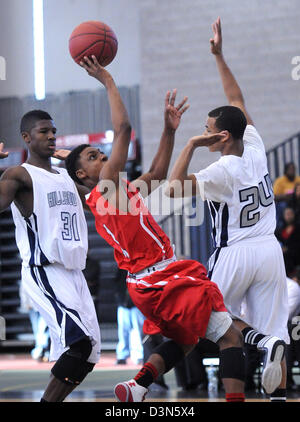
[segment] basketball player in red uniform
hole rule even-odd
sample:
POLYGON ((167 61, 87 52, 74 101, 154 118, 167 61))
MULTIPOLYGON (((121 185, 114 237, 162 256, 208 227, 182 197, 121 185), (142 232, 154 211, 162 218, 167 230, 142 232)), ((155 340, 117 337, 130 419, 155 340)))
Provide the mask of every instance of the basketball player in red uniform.
MULTIPOLYGON (((127 158, 131 130, 128 130, 128 115, 119 95, 109 96, 113 127, 115 136, 111 155, 109 159, 99 150, 88 145, 81 145, 73 150, 67 157, 66 168, 75 182, 86 186, 91 192, 87 196, 86 203, 94 215, 97 232, 115 249, 115 258, 119 267, 128 271, 127 285, 132 300, 146 317, 150 325, 155 325, 169 340, 158 346, 134 379, 118 384, 115 388, 115 395, 119 401, 143 401, 147 388, 158 375, 166 373, 190 352, 197 343, 200 337, 205 337, 217 343, 220 349, 220 373, 225 389, 227 401, 244 401, 244 358, 242 348, 243 341, 241 335, 234 327, 224 305, 222 296, 216 284, 209 280, 206 275, 206 270, 199 262, 191 260, 177 260, 169 239, 151 215, 143 201, 143 197, 151 192, 151 180, 161 181, 166 178, 174 143, 175 133, 180 123, 181 117, 188 107, 186 103, 187 97, 175 107, 176 89, 172 94, 168 92, 165 100, 164 121, 164 128, 156 155, 149 171, 131 183, 118 175, 124 169, 127 158)), ((92 60, 86 59, 81 64, 89 74, 105 73, 106 83, 110 83, 111 76, 93 56, 92 60)))

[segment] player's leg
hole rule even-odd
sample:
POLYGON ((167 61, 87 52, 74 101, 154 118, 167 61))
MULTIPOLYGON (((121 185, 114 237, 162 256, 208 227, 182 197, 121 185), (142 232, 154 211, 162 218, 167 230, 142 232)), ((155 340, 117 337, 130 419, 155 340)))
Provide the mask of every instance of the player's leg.
POLYGON ((37 309, 45 320, 50 330, 51 342, 50 360, 56 360, 49 383, 44 394, 42 401, 62 401, 85 377, 92 369, 95 363, 99 360, 100 350, 100 332, 94 305, 84 277, 80 271, 68 271, 63 266, 51 265, 46 267, 24 268, 22 274, 26 280, 24 285, 37 309))
POLYGON ((148 391, 148 387, 160 376, 168 372, 194 348, 194 345, 184 345, 176 343, 172 340, 165 341, 156 347, 145 364, 133 379, 116 385, 114 391, 117 399, 122 402, 140 402, 144 400, 144 398, 148 391))
POLYGON ((258 348, 266 351, 266 361, 264 374, 262 380, 263 385, 267 392, 270 393, 275 390, 280 381, 281 374, 280 363, 282 356, 283 346, 281 337, 266 337, 265 333, 273 333, 268 329, 272 326, 280 326, 281 313, 274 314, 274 310, 270 311, 270 302, 275 296, 282 302, 283 298, 279 299, 280 292, 274 292, 272 286, 268 286, 267 283, 271 283, 279 275, 275 275, 280 261, 280 256, 275 258, 277 262, 272 265, 268 265, 273 254, 277 255, 270 244, 267 248, 264 242, 262 246, 261 243, 249 241, 225 248, 222 248, 218 256, 218 259, 213 261, 211 268, 211 279, 217 283, 223 295, 225 305, 234 320, 236 325, 242 332, 246 344, 256 344, 258 348), (274 274, 259 278, 266 280, 262 283, 260 288, 254 283, 259 271, 265 273, 270 271, 270 267, 274 274), (245 315, 241 315, 241 305, 246 297, 247 302, 245 315), (272 360, 275 355, 275 361, 272 360), (252 327, 256 327, 255 331, 252 327))
POLYGON ((274 239, 263 243, 263 247, 256 246, 254 249, 256 254, 257 268, 256 276, 247 292, 246 299, 246 307, 245 318, 247 325, 241 322, 236 322, 242 330, 245 340, 249 344, 253 344, 264 353, 264 365, 262 377, 262 383, 267 393, 271 394, 271 400, 286 396, 286 364, 284 356, 285 350, 285 343, 289 343, 289 337, 287 328, 288 314, 288 307, 286 277, 281 249, 276 239, 274 239))
POLYGON ((243 338, 239 330, 234 325, 231 318, 227 312, 217 312, 213 311, 210 317, 205 337, 218 345, 220 349, 219 358, 220 360, 219 365, 220 375, 225 389, 226 401, 233 402, 244 401, 245 399, 244 391, 245 373, 245 359, 243 351, 243 338))
POLYGON ((43 395, 42 402, 61 402, 84 380, 88 373, 92 371, 95 364, 88 362, 88 359, 92 351, 92 344, 90 338, 85 338, 75 343, 70 346, 69 350, 62 354, 51 370, 52 375, 43 395))
POLYGON ((262 384, 268 394, 271 394, 271 401, 279 401, 278 397, 280 397, 282 402, 286 400, 286 390, 287 374, 285 352, 285 342, 278 337, 263 334, 253 328, 241 320, 235 320, 234 322, 235 326, 239 328, 243 335, 245 343, 248 344, 255 345, 259 351, 264 352, 264 365, 262 377, 262 384))

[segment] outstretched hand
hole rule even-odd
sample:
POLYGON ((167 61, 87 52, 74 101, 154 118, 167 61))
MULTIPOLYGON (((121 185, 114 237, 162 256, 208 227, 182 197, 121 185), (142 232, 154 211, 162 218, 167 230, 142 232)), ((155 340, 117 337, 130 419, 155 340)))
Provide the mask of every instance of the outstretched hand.
POLYGON ((218 18, 212 25, 213 32, 215 37, 210 39, 211 50, 212 54, 217 55, 223 54, 222 53, 222 34, 220 17, 218 17, 218 18))
POLYGON ((0 144, 0 159, 4 159, 4 158, 8 157, 9 153, 10 152, 3 152, 4 144, 2 141, 0 144))
POLYGON ((101 82, 104 86, 106 84, 107 80, 112 78, 110 74, 105 68, 100 65, 97 59, 93 54, 90 58, 86 56, 85 56, 82 61, 80 61, 79 65, 85 69, 89 75, 95 78, 101 82))
POLYGON ((220 141, 229 134, 226 132, 219 132, 214 134, 206 135, 201 135, 190 138, 189 143, 191 143, 195 148, 200 147, 207 147, 212 145, 220 141))
POLYGON ((187 97, 183 97, 185 98, 176 106, 175 107, 175 103, 177 91, 175 88, 172 93, 172 95, 170 91, 167 92, 165 100, 165 124, 166 128, 173 130, 176 130, 180 124, 181 118, 183 114, 189 107, 190 106, 186 103, 188 99, 187 97))

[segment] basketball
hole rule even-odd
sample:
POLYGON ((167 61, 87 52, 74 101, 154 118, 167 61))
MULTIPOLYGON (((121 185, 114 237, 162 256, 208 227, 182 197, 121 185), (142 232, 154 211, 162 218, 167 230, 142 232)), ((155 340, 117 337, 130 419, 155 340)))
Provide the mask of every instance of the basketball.
POLYGON ((96 57, 101 66, 105 67, 112 62, 116 55, 118 47, 118 43, 116 35, 110 27, 104 23, 99 21, 88 21, 82 23, 75 28, 71 34, 69 40, 69 50, 72 57, 77 64, 82 60, 84 56, 89 57, 93 55, 96 57))

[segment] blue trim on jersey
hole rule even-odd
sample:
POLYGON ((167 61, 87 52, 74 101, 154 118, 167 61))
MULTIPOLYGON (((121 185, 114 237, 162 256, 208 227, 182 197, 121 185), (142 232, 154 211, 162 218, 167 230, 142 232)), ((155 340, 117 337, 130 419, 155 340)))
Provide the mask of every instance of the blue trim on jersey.
MULTIPOLYGON (((63 317, 63 313, 59 306, 57 305, 56 300, 54 293, 53 293, 54 297, 51 296, 51 291, 54 292, 50 286, 50 291, 49 293, 44 285, 44 283, 42 283, 44 287, 48 294, 47 295, 44 291, 44 294, 48 300, 49 300, 55 311, 56 315, 56 319, 59 326, 61 326, 62 321, 63 317)), ((40 289, 42 290, 38 280, 34 271, 34 268, 39 268, 35 266, 31 266, 30 268, 32 277, 40 289)), ((47 280, 47 275, 46 278, 47 280)))
MULTIPOLYGON (((49 261, 43 252, 40 246, 39 240, 39 236, 37 234, 37 238, 38 246, 39 247, 41 256, 40 257, 40 261, 41 265, 47 265, 51 263, 49 261)), ((37 216, 33 213, 34 220, 35 224, 36 233, 38 234, 37 216)))
MULTIPOLYGON (((208 202, 209 206, 209 209, 213 220, 212 229, 212 235, 214 243, 214 247, 216 247, 216 216, 217 214, 214 208, 210 206, 210 201, 208 202)), ((220 205, 219 203, 218 205, 220 205)))
POLYGON ((209 270, 207 275, 209 279, 210 277, 211 279, 212 274, 216 264, 219 257, 220 251, 221 251, 221 247, 220 247, 216 248, 216 249, 211 257, 212 260, 213 255, 215 255, 214 258, 214 262, 212 266, 209 270))
POLYGON ((25 220, 27 224, 27 231, 29 243, 31 254, 29 265, 32 266, 35 264, 35 242, 35 236, 32 230, 30 221, 28 220, 30 219, 25 218, 25 220))
POLYGON ((222 211, 222 223, 221 240, 220 245, 221 247, 225 247, 227 246, 228 238, 228 227, 229 215, 228 206, 229 205, 225 204, 222 211))
POLYGON ((88 336, 84 332, 68 314, 66 312, 65 331, 65 335, 66 345, 71 345, 75 343, 81 339, 88 336))
POLYGON ((34 220, 35 226, 35 233, 33 229, 31 222, 29 218, 25 218, 25 220, 27 224, 27 231, 29 243, 30 247, 31 255, 29 263, 30 266, 37 265, 47 265, 51 263, 49 261, 43 252, 40 246, 39 242, 38 233, 37 222, 37 218, 35 214, 33 213, 34 220), (40 257, 40 262, 34 262, 36 261, 35 257, 35 253, 37 248, 39 249, 40 257), (37 246, 36 243, 36 239, 37 241, 37 246))
POLYGON ((56 314, 56 319, 58 324, 62 329, 62 324, 64 313, 65 315, 65 322, 64 333, 66 347, 74 343, 84 337, 86 337, 86 333, 82 330, 70 316, 68 312, 72 313, 81 323, 81 319, 77 311, 66 307, 62 302, 58 300, 49 282, 46 272, 42 266, 31 266, 31 274, 33 278, 37 285, 41 288, 40 283, 41 283, 46 292, 44 294, 50 302, 54 309, 56 314), (36 268, 38 272, 39 276, 39 281, 34 272, 34 268, 36 268))
POLYGON ((228 246, 228 230, 229 212, 228 205, 225 203, 220 216, 219 214, 221 206, 221 203, 213 201, 207 200, 209 209, 212 219, 212 236, 215 248, 218 247, 224 247, 228 246), (221 218, 221 228, 220 243, 217 247, 217 229, 220 230, 216 225, 216 221, 220 221, 221 218))

